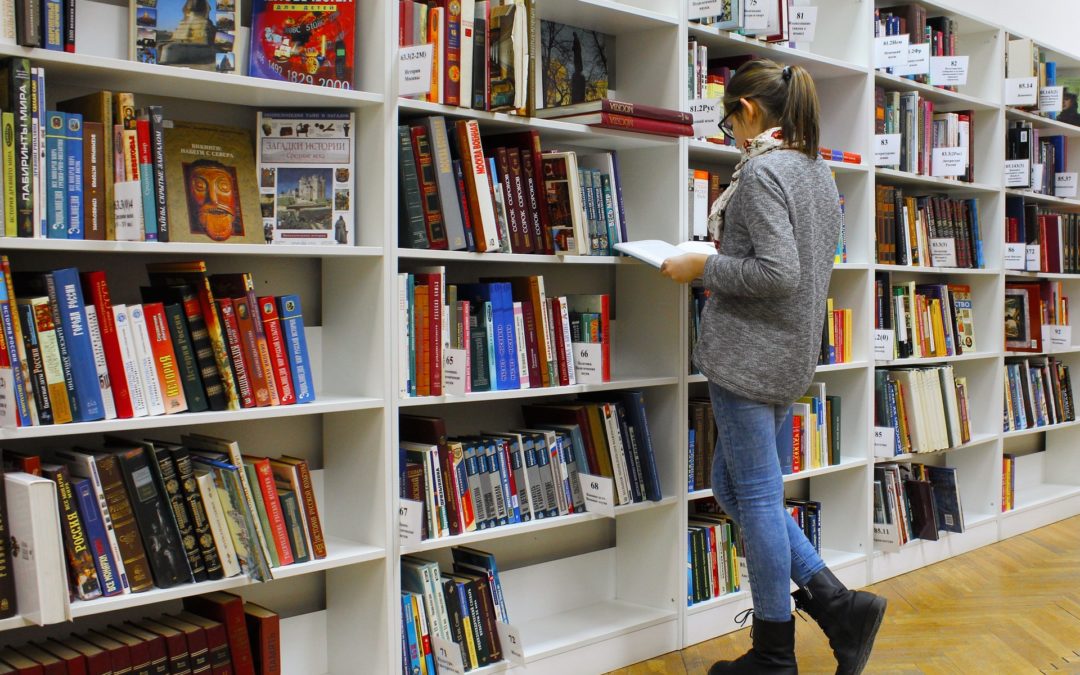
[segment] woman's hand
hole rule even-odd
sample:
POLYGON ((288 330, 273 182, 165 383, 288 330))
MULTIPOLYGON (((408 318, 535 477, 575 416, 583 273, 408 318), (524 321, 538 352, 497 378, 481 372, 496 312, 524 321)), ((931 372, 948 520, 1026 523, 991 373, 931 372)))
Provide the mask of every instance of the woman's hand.
POLYGON ((662 264, 660 271, 663 275, 678 283, 688 283, 702 276, 708 256, 694 253, 688 253, 666 259, 662 264))

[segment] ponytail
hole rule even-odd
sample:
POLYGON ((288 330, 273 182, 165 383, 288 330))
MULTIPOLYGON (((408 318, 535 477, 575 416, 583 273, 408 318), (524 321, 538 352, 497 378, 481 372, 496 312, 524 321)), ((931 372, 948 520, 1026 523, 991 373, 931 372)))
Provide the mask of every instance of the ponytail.
POLYGON ((761 59, 748 62, 739 67, 725 90, 724 103, 726 109, 736 106, 741 98, 754 99, 760 106, 772 126, 781 126, 785 145, 802 153, 813 159, 819 155, 819 105, 815 85, 811 76, 803 67, 797 65, 781 66, 769 60, 761 59))

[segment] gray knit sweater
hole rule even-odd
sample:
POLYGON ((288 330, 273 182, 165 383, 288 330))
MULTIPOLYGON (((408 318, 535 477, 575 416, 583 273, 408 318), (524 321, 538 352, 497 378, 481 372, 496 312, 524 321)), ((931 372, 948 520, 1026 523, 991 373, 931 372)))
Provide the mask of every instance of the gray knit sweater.
POLYGON ((804 394, 814 374, 819 349, 830 278, 841 219, 837 189, 825 162, 791 150, 777 150, 749 160, 742 169, 736 191, 727 206, 722 243, 718 255, 710 256, 705 266, 704 284, 711 294, 705 306, 693 359, 699 370, 713 382, 741 396, 766 403, 788 405, 804 394))

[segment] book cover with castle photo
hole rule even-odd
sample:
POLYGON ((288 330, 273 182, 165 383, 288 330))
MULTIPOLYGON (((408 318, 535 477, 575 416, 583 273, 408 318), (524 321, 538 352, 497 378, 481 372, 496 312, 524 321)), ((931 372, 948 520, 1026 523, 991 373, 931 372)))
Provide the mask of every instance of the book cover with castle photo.
POLYGON ((171 65, 224 73, 231 73, 237 70, 235 40, 240 14, 240 0, 131 0, 130 33, 130 58, 145 63, 171 65))
POLYGON ((354 136, 355 122, 353 113, 332 111, 318 112, 282 111, 259 113, 256 151, 261 217, 268 239, 274 244, 353 244, 354 184, 354 136))

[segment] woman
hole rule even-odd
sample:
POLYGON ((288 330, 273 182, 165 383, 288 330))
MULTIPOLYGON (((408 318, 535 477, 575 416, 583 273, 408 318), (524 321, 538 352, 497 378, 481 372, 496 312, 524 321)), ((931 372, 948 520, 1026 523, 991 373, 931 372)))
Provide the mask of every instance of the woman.
POLYGON ((728 188, 712 207, 708 225, 719 250, 717 255, 686 254, 665 260, 661 272, 681 284, 702 276, 709 292, 693 362, 707 378, 718 433, 711 474, 714 497, 742 530, 753 602, 752 649, 737 660, 714 663, 709 673, 798 673, 794 650, 794 625, 788 596, 789 578, 800 587, 794 594, 796 606, 810 614, 826 633, 838 662, 837 673, 861 673, 887 605, 884 597, 848 590, 836 579, 784 508, 783 481, 777 449, 780 431, 790 418, 792 402, 804 394, 814 374, 841 217, 837 189, 827 166, 818 158, 818 102, 814 83, 804 68, 757 60, 742 65, 725 89, 723 130, 743 151, 728 188))

